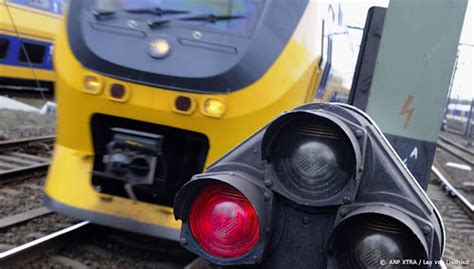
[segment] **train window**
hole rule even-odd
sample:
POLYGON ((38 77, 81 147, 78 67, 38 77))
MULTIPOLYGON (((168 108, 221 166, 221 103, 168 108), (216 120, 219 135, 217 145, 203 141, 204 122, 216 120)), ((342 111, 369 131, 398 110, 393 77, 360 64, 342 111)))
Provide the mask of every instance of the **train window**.
POLYGON ((228 20, 217 21, 213 23, 204 23, 201 21, 194 20, 180 21, 180 23, 192 27, 207 28, 220 31, 235 33, 249 33, 253 28, 255 24, 261 4, 264 0, 138 0, 97 0, 96 8, 100 10, 112 11, 127 10, 142 10, 146 9, 177 10, 185 12, 190 16, 200 16, 212 14, 218 16, 235 16, 240 18, 228 20))
POLYGON ((49 9, 50 7, 50 1, 48 0, 28 0, 26 1, 29 6, 45 9, 49 9))
POLYGON ((23 48, 23 49, 20 50, 20 54, 19 59, 21 62, 28 63, 30 60, 32 64, 42 64, 45 55, 46 49, 47 48, 43 45, 35 44, 26 42, 22 44, 23 48))
POLYGON ((9 45, 9 40, 5 38, 0 38, 0 59, 4 59, 6 57, 9 45))

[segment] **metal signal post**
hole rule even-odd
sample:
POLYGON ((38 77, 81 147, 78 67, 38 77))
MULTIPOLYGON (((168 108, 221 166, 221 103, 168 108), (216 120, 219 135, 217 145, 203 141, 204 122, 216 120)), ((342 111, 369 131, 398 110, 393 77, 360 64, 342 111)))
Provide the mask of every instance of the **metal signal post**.
POLYGON ((386 12, 381 8, 375 8, 369 14, 366 26, 349 103, 367 112, 380 126, 387 138, 423 188, 427 188, 444 109, 455 63, 457 49, 467 4, 466 0, 447 1, 441 0, 419 0, 415 1, 391 0, 386 12))

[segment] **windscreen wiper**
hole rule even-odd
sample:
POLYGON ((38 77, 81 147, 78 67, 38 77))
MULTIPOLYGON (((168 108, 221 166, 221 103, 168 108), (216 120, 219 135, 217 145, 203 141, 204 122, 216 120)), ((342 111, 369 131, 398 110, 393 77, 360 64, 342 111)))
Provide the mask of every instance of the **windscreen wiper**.
POLYGON ((207 15, 201 15, 185 17, 179 18, 179 20, 190 21, 207 21, 213 23, 220 21, 228 20, 239 19, 243 18, 246 16, 238 15, 219 15, 209 14, 207 15))
POLYGON ((176 18, 172 19, 164 20, 149 21, 148 24, 151 29, 154 29, 161 26, 169 23, 173 21, 205 21, 211 23, 216 23, 217 21, 221 21, 246 18, 242 15, 223 15, 207 14, 205 15, 200 15, 185 17, 176 18))
POLYGON ((158 16, 168 15, 181 14, 186 14, 190 13, 189 11, 185 10, 165 9, 161 9, 163 8, 156 7, 157 8, 132 9, 125 9, 124 11, 128 13, 145 14, 150 14, 158 16))
MULTIPOLYGON (((184 10, 165 9, 159 8, 146 8, 144 9, 125 9, 124 11, 128 13, 143 14, 150 14, 158 16, 170 15, 181 14, 187 14, 191 12, 184 10)), ((98 20, 110 19, 111 18, 116 14, 116 11, 95 10, 91 12, 96 18, 98 20)))
POLYGON ((95 17, 98 20, 102 20, 112 18, 115 13, 117 12, 113 11, 95 10, 91 12, 95 17))

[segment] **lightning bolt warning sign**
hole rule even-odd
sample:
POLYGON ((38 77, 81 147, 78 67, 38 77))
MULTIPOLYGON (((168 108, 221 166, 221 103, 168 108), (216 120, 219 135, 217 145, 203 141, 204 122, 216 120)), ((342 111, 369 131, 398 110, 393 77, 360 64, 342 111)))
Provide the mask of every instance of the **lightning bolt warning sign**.
POLYGON ((406 100, 401 111, 400 110, 400 115, 402 116, 406 114, 406 118, 407 117, 404 123, 403 128, 405 129, 409 127, 409 123, 414 113, 415 109, 416 108, 411 108, 410 106, 414 98, 414 96, 409 95, 406 99, 406 100))

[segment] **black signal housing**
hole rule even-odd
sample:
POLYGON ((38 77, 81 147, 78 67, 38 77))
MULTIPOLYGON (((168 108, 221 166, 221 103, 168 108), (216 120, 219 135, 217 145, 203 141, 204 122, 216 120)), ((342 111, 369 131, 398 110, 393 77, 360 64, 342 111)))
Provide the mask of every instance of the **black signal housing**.
MULTIPOLYGON (((365 113, 352 106, 341 104, 308 104, 283 114, 227 154, 211 166, 206 173, 196 176, 178 192, 175 201, 175 217, 183 221, 181 237, 183 246, 212 262, 221 265, 245 265, 252 264, 257 268, 286 268, 296 266, 300 268, 370 268, 392 259, 437 261, 441 259, 444 246, 444 234, 442 222, 436 209, 375 124, 365 113), (261 240, 258 246, 246 255, 237 259, 222 259, 214 257, 195 244, 189 229, 189 210, 199 188, 209 183, 210 179, 225 182, 243 193, 253 204, 260 220, 261 240), (299 171, 289 174, 282 170, 279 158, 285 159, 287 166, 299 171), (350 249, 344 246, 353 241, 350 249)), ((434 263, 424 267, 436 267, 434 263)))

